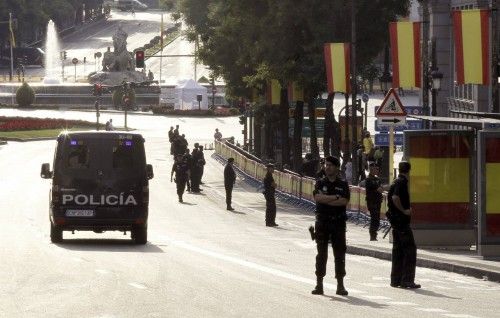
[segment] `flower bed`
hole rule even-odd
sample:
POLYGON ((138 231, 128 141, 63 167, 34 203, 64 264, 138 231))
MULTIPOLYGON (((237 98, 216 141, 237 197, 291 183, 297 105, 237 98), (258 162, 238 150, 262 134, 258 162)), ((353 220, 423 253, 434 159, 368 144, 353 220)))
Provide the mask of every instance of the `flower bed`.
POLYGON ((18 117, 10 117, 0 116, 0 131, 8 131, 31 130, 58 129, 63 129, 95 127, 95 123, 87 122, 89 121, 75 120, 56 119, 44 118, 18 117))

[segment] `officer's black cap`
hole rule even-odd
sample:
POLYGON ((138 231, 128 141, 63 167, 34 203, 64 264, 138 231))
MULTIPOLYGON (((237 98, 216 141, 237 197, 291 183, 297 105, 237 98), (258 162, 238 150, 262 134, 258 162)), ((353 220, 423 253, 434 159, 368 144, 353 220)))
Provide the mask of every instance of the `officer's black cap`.
POLYGON ((335 166, 338 167, 340 167, 340 161, 337 157, 331 156, 329 156, 325 158, 325 162, 329 162, 335 166))
POLYGON ((228 162, 234 162, 234 158, 230 157, 232 158, 228 158, 228 162))
POLYGON ((398 166, 400 174, 401 173, 408 173, 411 169, 411 164, 407 161, 401 161, 398 166))

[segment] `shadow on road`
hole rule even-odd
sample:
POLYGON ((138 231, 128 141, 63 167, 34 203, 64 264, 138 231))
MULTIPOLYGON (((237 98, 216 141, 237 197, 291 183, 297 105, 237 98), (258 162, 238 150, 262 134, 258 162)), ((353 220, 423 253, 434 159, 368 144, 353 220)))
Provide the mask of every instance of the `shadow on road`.
POLYGON ((136 245, 132 240, 128 239, 64 239, 63 243, 55 244, 57 246, 68 250, 81 251, 91 251, 114 252, 131 252, 138 253, 136 252, 153 253, 163 253, 163 250, 157 246, 149 242, 145 245, 136 245))
POLYGON ((409 290, 407 291, 412 291, 418 294, 426 296, 443 298, 459 300, 463 298, 453 297, 432 291, 424 289, 415 289, 413 290, 409 290))
POLYGON ((348 304, 359 306, 364 306, 373 308, 378 309, 380 309, 388 307, 388 305, 375 302, 360 298, 351 296, 343 297, 324 295, 326 297, 330 298, 331 301, 342 302, 348 304))

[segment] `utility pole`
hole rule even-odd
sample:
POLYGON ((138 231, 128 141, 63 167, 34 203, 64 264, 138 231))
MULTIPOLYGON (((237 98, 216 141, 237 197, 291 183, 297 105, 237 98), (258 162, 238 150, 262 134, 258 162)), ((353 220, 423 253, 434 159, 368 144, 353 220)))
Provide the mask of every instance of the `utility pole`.
MULTIPOLYGON (((423 79, 422 83, 423 85, 422 94, 423 112, 425 116, 430 116, 429 99, 429 91, 430 87, 429 78, 429 46, 428 48, 429 40, 430 17, 429 8, 429 0, 421 0, 420 2, 422 6, 423 12, 423 18, 422 25, 423 29, 422 40, 422 69, 423 79)), ((429 122, 424 120, 425 129, 429 129, 429 122)))
POLYGON ((351 125, 352 133, 352 178, 352 184, 357 186, 360 171, 358 171, 359 163, 359 159, 357 153, 358 144, 357 129, 358 128, 357 121, 357 112, 356 108, 357 94, 357 81, 356 58, 356 13, 357 13, 355 0, 351 0, 351 84, 352 96, 351 101, 352 115, 351 119, 352 119, 351 125))

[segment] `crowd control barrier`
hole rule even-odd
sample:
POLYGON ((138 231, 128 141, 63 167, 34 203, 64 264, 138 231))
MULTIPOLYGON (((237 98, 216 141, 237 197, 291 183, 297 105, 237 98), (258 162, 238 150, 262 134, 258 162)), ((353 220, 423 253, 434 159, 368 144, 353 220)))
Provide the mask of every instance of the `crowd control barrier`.
MULTIPOLYGON (((291 171, 279 171, 275 170, 273 176, 277 185, 278 195, 287 200, 306 206, 312 210, 314 207, 314 201, 313 192, 315 184, 315 179, 301 176, 291 171)), ((226 160, 232 156, 235 160, 233 166, 246 175, 261 183, 265 176, 267 171, 266 166, 262 163, 252 159, 250 156, 244 154, 241 149, 236 150, 233 145, 225 144, 227 142, 215 141, 215 154, 226 160)), ((370 214, 366 206, 365 195, 365 188, 356 186, 350 186, 351 198, 348 206, 349 216, 357 222, 363 221, 365 222, 369 221, 370 214)), ((384 194, 384 201, 382 205, 381 216, 382 224, 383 228, 388 226, 385 215, 386 209, 386 197, 384 194)))

